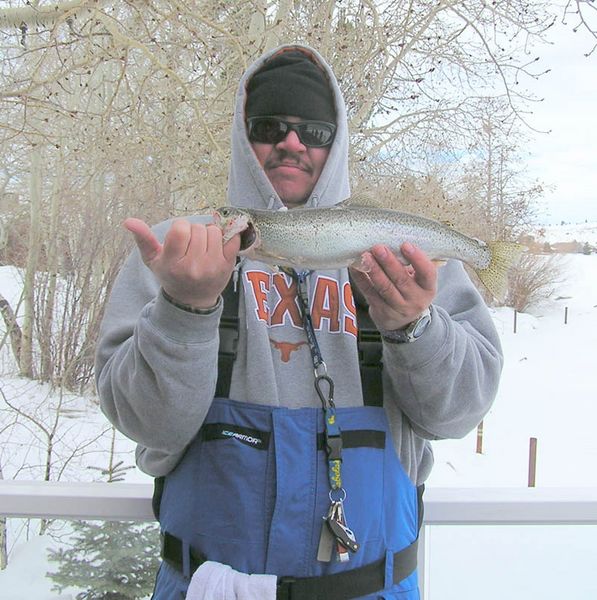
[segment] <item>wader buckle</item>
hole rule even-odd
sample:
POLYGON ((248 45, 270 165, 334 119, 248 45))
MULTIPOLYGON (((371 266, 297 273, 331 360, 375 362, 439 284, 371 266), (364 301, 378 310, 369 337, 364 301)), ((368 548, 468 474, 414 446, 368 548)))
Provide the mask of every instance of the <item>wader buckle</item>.
POLYGON ((342 436, 338 435, 330 436, 326 435, 325 438, 326 452, 329 460, 342 460, 342 451, 343 445, 342 436))

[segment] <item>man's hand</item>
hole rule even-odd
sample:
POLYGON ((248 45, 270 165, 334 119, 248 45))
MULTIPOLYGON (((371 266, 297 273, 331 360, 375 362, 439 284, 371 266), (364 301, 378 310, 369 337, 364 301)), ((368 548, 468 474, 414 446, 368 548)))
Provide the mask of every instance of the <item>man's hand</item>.
POLYGON ((224 245, 220 228, 216 226, 193 223, 183 219, 178 219, 174 221, 162 244, 157 239, 147 224, 138 219, 128 218, 123 225, 133 234, 143 261, 152 271, 166 293, 178 302, 200 309, 205 309, 213 307, 228 282, 235 265, 235 260, 240 248, 240 236, 236 235, 224 245))
POLYGON ((432 302, 437 292, 437 270, 435 265, 422 251, 406 242, 401 248, 402 255, 410 262, 409 266, 403 265, 392 252, 382 245, 377 245, 362 256, 362 264, 369 269, 367 273, 351 268, 353 279, 369 304, 369 314, 378 328, 388 331, 402 329, 417 318, 432 302))

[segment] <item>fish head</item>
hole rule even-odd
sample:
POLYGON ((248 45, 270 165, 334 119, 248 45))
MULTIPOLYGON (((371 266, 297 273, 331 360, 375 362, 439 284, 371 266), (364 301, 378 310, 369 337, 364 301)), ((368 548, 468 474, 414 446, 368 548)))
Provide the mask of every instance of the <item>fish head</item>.
POLYGON ((224 243, 228 241, 237 234, 240 234, 241 240, 240 252, 246 251, 253 247, 258 240, 258 233, 250 214, 246 210, 228 206, 216 208, 213 215, 214 223, 222 230, 224 243))

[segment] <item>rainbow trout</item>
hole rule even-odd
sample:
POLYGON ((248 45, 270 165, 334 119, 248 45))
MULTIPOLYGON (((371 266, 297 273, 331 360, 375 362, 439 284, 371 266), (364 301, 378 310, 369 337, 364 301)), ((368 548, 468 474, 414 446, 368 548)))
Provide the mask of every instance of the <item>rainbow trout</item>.
POLYGON ((487 289, 498 299, 503 299, 507 286, 507 271, 523 250, 519 244, 507 242, 488 243, 465 235, 442 223, 416 215, 387 209, 343 203, 332 208, 308 208, 276 211, 225 207, 215 210, 214 222, 222 228, 225 242, 237 233, 241 233, 241 255, 272 265, 312 270, 331 269, 351 266, 363 270, 360 261, 362 254, 377 244, 385 244, 404 264, 408 263, 399 251, 403 242, 410 242, 425 252, 430 259, 443 262, 449 259, 459 260, 471 266, 487 289))

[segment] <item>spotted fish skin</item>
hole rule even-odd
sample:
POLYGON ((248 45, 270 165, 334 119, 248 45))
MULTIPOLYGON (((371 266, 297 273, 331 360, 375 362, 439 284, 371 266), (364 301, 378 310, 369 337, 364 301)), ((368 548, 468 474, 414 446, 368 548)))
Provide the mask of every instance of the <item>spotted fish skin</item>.
POLYGON ((387 209, 349 206, 330 208, 296 209, 285 211, 249 210, 226 207, 217 211, 225 222, 221 226, 232 231, 238 221, 250 223, 255 230, 256 238, 253 244, 244 250, 252 258, 276 265, 310 269, 338 268, 352 265, 375 244, 384 244, 405 263, 399 248, 405 242, 411 242, 424 251, 430 259, 443 260, 451 258, 461 260, 478 269, 486 268, 489 264, 491 255, 488 245, 484 242, 467 236, 436 221, 415 215, 387 209))
POLYGON ((440 261, 455 259, 470 265, 479 275, 482 281, 485 275, 492 281, 490 291, 497 297, 502 294, 507 270, 522 248, 517 244, 498 242, 491 244, 468 236, 444 224, 421 216, 388 209, 365 206, 341 205, 330 208, 309 208, 275 211, 226 207, 215 210, 215 222, 223 229, 225 240, 241 230, 241 253, 255 259, 272 265, 317 270, 358 266, 361 256, 377 244, 385 244, 404 264, 408 263, 399 250, 403 243, 410 242, 425 252, 430 259, 440 261), (494 265, 496 257, 500 257, 498 264, 494 265))

